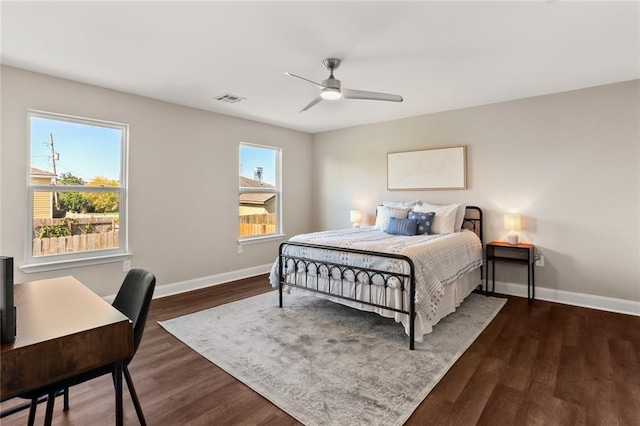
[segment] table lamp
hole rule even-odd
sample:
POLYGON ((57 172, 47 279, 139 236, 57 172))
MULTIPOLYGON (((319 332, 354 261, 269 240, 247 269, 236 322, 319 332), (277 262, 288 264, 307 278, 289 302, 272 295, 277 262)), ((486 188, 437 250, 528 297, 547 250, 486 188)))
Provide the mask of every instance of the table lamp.
POLYGON ((352 228, 359 228, 360 226, 360 222, 362 218, 362 214, 360 210, 351 210, 350 213, 350 220, 353 224, 352 228))
POLYGON ((518 244, 518 233, 517 231, 521 230, 521 216, 518 214, 508 214, 504 216, 504 228, 510 231, 508 235, 507 234, 507 239, 509 244, 518 244))

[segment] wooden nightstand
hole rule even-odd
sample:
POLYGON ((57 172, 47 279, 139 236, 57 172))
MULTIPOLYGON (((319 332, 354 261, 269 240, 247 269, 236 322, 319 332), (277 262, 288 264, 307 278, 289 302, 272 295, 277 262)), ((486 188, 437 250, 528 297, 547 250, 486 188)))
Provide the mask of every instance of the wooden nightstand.
POLYGON ((534 270, 536 258, 535 253, 535 245, 526 243, 512 244, 505 242, 494 241, 486 245, 486 261, 487 265, 486 286, 487 294, 489 291, 489 265, 491 264, 492 287, 491 292, 493 293, 495 289, 495 263, 497 262, 526 265, 528 269, 527 298, 529 304, 535 299, 535 281, 534 270))

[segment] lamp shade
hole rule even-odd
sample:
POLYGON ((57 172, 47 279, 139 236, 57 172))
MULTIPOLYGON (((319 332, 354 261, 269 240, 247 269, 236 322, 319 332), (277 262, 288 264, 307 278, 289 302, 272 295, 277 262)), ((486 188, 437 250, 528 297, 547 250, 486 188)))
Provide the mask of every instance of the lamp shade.
POLYGON ((522 229, 521 220, 521 216, 518 214, 506 214, 508 215, 504 215, 504 229, 511 231, 518 231, 522 229))
POLYGON ((362 214, 360 210, 351 210, 350 213, 350 221, 353 222, 357 223, 361 221, 362 217, 362 214))

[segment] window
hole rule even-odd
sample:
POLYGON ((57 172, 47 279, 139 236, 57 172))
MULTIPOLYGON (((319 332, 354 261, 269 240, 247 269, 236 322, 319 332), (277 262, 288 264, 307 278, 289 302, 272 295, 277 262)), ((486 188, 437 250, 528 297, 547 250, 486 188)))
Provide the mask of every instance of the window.
POLYGON ((239 236, 240 240, 245 240, 281 234, 281 220, 280 216, 281 196, 279 162, 280 164, 280 149, 271 147, 240 143, 239 150, 239 236))
POLYGON ((29 217, 27 263, 22 269, 28 272, 51 269, 59 269, 80 262, 87 264, 126 259, 126 149, 128 129, 127 125, 29 110, 30 164, 28 182, 29 217))

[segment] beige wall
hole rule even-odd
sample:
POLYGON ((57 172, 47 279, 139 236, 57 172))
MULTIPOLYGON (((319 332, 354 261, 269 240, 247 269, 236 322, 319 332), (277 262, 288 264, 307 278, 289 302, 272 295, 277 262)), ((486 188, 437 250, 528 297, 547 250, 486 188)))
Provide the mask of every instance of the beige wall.
MULTIPOLYGON (((520 210, 524 218, 521 240, 536 243, 545 258, 545 266, 536 269, 538 287, 640 302, 640 81, 629 82, 369 125, 314 135, 314 230, 349 227, 349 209, 359 208, 369 215, 368 220, 372 223, 376 205, 384 200, 426 200, 436 203, 462 202, 482 207, 485 214, 485 241, 506 239, 506 232, 502 228, 502 215, 512 209, 520 210), (468 190, 451 191, 386 191, 386 156, 389 152, 455 145, 467 145, 468 190)), ((526 274, 519 268, 500 265, 498 280, 516 283, 526 282, 526 274)))
MULTIPOLYGON (((24 263, 27 197, 26 188, 18 183, 27 182, 27 109, 35 109, 129 124, 129 242, 133 265, 149 269, 156 274, 159 286, 269 264, 277 257, 278 241, 246 245, 241 255, 237 251, 238 196, 238 145, 240 141, 279 147, 283 150, 283 197, 284 231, 288 234, 307 232, 311 229, 311 136, 304 133, 180 106, 3 66, 1 70, 2 108, 2 138, 0 168, 0 253, 14 257, 17 268, 24 263)), ((74 275, 102 296, 115 294, 124 276, 122 262, 32 274, 16 271, 16 282, 66 275, 74 275)))
MULTIPOLYGON (((27 182, 27 108, 126 123, 130 125, 129 207, 130 223, 129 239, 133 265, 154 270, 160 286, 270 264, 277 254, 278 241, 248 245, 237 255, 237 145, 239 141, 283 147, 284 230, 287 235, 331 228, 350 227, 349 209, 362 209, 365 222, 372 223, 376 205, 384 200, 425 200, 444 203, 458 201, 483 207, 486 217, 485 241, 505 238, 501 214, 516 208, 523 214, 524 228, 520 239, 535 243, 545 257, 545 267, 536 269, 538 287, 640 302, 640 81, 629 82, 388 122, 313 135, 193 109, 2 66, 2 132, 0 166, 0 253, 15 257, 17 267, 23 263, 26 239, 26 189, 15 182, 27 182), (386 154, 390 152, 467 144, 469 189, 458 191, 386 191, 386 154), (200 212, 206 212, 206 226, 192 218, 200 212), (169 224, 166 232, 161 232, 162 224, 169 224)), ((101 295, 114 294, 124 274, 119 263, 32 274, 16 273, 16 282, 73 274, 101 295)), ((521 283, 525 278, 520 268, 501 267, 498 280, 521 283)))

